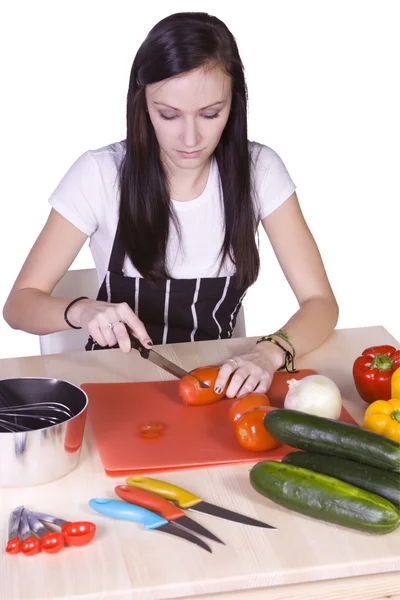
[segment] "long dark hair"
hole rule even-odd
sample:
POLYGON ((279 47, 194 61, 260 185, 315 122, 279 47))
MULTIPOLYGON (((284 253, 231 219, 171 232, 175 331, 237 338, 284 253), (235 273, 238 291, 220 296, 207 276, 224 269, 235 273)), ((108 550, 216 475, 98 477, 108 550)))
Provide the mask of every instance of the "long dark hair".
POLYGON ((234 263, 238 287, 248 288, 257 278, 259 270, 259 255, 255 239, 256 219, 251 196, 251 176, 247 132, 247 91, 243 66, 234 37, 224 23, 216 17, 200 12, 185 12, 172 15, 162 20, 152 28, 136 54, 131 70, 127 102, 127 126, 126 153, 121 165, 120 178, 120 232, 123 245, 128 256, 142 276, 150 281, 160 278, 169 278, 165 258, 171 221, 179 232, 179 223, 171 205, 167 177, 161 162, 158 142, 147 111, 145 86, 208 65, 218 64, 232 79, 232 100, 229 118, 214 153, 218 164, 223 194, 225 217, 225 235, 220 254, 221 266, 228 255, 234 263))

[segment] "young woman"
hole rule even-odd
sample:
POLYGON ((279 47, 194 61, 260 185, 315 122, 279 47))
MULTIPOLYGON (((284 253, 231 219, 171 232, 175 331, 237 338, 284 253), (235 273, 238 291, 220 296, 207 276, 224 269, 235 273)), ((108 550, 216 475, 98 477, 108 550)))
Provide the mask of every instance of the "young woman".
POLYGON ((2 312, 11 327, 36 334, 46 334, 72 327, 85 329, 90 334, 86 350, 119 347, 124 353, 131 350, 127 328, 145 345, 226 338, 230 337, 246 290, 257 280, 260 259, 255 237, 261 222, 284 273, 298 301, 299 309, 275 334, 261 338, 249 353, 232 357, 221 366, 216 386, 222 388, 233 373, 227 394, 231 397, 255 390, 267 392, 275 370, 293 363, 293 355, 301 356, 317 347, 335 328, 339 311, 317 247, 303 217, 293 182, 278 154, 267 146, 247 140, 247 92, 242 63, 234 37, 222 21, 204 13, 179 13, 163 19, 151 30, 138 51, 131 70, 127 102, 127 140, 82 154, 67 172, 50 199, 51 214, 20 271, 2 312), (51 294, 88 238, 101 285, 96 299, 55 298, 51 294))

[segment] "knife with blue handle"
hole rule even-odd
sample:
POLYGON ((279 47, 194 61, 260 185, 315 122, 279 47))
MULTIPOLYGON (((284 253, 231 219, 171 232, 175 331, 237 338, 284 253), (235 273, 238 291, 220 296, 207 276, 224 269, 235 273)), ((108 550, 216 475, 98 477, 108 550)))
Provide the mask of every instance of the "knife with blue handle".
POLYGON ((103 498, 94 498, 89 501, 89 506, 95 511, 101 514, 117 519, 140 523, 148 530, 155 530, 165 532, 189 541, 201 547, 209 552, 212 552, 211 548, 202 540, 185 530, 161 517, 160 515, 139 506, 122 501, 103 498))

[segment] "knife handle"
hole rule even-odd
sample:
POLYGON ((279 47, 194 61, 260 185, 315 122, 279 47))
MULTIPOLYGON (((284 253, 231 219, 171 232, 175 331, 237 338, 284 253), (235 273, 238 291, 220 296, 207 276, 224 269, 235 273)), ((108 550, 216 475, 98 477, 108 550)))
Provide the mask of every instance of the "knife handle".
POLYGON ((154 529, 159 527, 168 523, 169 522, 158 515, 142 507, 121 501, 101 498, 90 499, 89 504, 92 509, 101 514, 114 518, 143 524, 146 529, 154 529))
POLYGON ((181 488, 172 484, 155 479, 137 476, 132 477, 127 478, 126 483, 131 486, 140 488, 154 493, 166 499, 174 502, 181 508, 188 508, 202 501, 200 498, 181 488))
POLYGON ((130 339, 131 345, 132 348, 138 350, 142 357, 146 359, 149 357, 150 350, 141 344, 141 343, 138 338, 137 338, 128 330, 128 335, 130 339))
POLYGON ((184 512, 172 503, 162 497, 144 489, 127 485, 120 485, 115 488, 115 492, 120 498, 126 502, 138 505, 160 515, 168 521, 176 519, 184 515, 184 512))

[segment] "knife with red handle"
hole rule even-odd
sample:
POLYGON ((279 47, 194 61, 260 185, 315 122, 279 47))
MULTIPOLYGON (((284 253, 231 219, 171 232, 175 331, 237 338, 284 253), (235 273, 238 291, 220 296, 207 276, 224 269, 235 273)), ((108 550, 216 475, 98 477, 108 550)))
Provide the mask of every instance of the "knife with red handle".
POLYGON ((120 485, 115 487, 115 493, 123 500, 129 503, 138 505, 160 515, 165 519, 185 529, 203 536, 217 542, 224 544, 224 542, 204 527, 189 517, 179 508, 164 498, 146 490, 127 485, 120 485))
POLYGON ((239 523, 247 525, 265 528, 271 530, 277 530, 274 526, 267 524, 255 519, 205 501, 188 491, 170 483, 155 479, 139 476, 133 476, 126 479, 126 483, 130 486, 146 490, 151 492, 173 502, 183 509, 201 513, 239 523))

